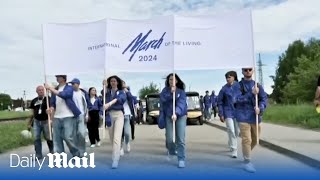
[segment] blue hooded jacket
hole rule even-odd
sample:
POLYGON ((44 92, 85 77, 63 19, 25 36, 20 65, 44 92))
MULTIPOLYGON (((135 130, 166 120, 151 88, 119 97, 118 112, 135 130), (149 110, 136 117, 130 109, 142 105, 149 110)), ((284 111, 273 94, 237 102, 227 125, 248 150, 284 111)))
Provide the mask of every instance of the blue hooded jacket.
MULTIPOLYGON (((173 93, 171 93, 171 88, 169 87, 165 87, 160 94, 160 107, 164 112, 166 116, 167 117, 171 117, 173 114, 173 93)), ((187 115, 187 109, 186 94, 184 90, 177 88, 176 89, 175 97, 176 99, 176 107, 175 111, 177 118, 187 115)))
POLYGON ((236 116, 236 111, 235 107, 236 97, 239 93, 240 91, 240 87, 238 82, 234 82, 232 85, 228 84, 224 85, 220 91, 218 96, 217 101, 219 112, 219 116, 221 117, 222 115, 225 119, 228 118, 235 118, 236 116))
POLYGON ((118 90, 116 91, 114 96, 112 98, 111 94, 111 90, 109 88, 106 93, 106 101, 107 103, 112 101, 113 99, 117 99, 117 102, 111 106, 110 106, 108 110, 110 111, 111 110, 119 110, 124 111, 123 105, 127 99, 126 93, 122 90, 118 90))
POLYGON ((88 109, 89 111, 96 110, 100 112, 102 111, 103 107, 103 103, 99 97, 96 97, 94 103, 92 104, 90 99, 89 97, 88 105, 88 109))
MULTIPOLYGON (((254 108, 255 106, 255 96, 252 92, 252 90, 255 85, 255 81, 251 80, 246 80, 242 79, 239 83, 240 89, 237 96, 236 97, 236 118, 238 122, 244 122, 252 124, 256 124, 256 117, 254 108), (241 88, 241 83, 243 83, 243 93, 241 92, 242 86, 241 88)), ((265 110, 267 106, 267 102, 268 100, 267 95, 264 90, 262 86, 258 84, 259 91, 258 96, 258 107, 260 108, 259 123, 261 122, 261 116, 262 114, 265 110)))
POLYGON ((212 104, 210 95, 206 95, 203 97, 203 101, 205 108, 206 109, 212 108, 211 107, 212 104))
MULTIPOLYGON (((81 113, 81 112, 77 107, 74 101, 73 100, 73 87, 67 84, 66 84, 63 90, 64 91, 59 92, 58 96, 61 98, 65 100, 67 107, 71 110, 74 115, 74 117, 78 117, 81 113)), ((52 94, 52 97, 50 102, 50 106, 56 108, 56 95, 52 94)))
POLYGON ((214 93, 213 91, 211 95, 210 95, 212 106, 212 107, 216 107, 217 105, 218 98, 217 97, 214 93))

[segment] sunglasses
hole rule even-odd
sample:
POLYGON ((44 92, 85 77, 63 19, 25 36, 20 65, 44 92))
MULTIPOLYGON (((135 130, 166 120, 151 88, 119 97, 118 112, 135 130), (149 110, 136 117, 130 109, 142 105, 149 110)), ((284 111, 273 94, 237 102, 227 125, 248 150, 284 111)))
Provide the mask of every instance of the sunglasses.
POLYGON ((251 72, 252 70, 252 68, 248 68, 250 69, 243 69, 244 72, 251 72))

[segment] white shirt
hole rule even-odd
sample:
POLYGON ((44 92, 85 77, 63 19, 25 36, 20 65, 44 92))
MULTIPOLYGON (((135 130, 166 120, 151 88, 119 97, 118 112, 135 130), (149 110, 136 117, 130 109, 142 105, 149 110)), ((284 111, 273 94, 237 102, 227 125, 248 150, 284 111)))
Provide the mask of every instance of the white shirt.
POLYGON ((128 101, 125 101, 124 106, 123 104, 124 110, 124 115, 130 115, 131 116, 132 115, 131 112, 130 108, 128 104, 128 101))
MULTIPOLYGON (((56 107, 55 111, 54 118, 60 118, 73 117, 74 115, 67 105, 66 104, 65 100, 61 98, 58 96, 56 96, 56 107)), ((60 92, 64 90, 65 85, 63 86, 59 86, 59 87, 58 91, 60 92)))
POLYGON ((82 93, 82 91, 80 90, 76 91, 74 91, 73 94, 73 100, 78 108, 81 112, 81 115, 84 115, 85 109, 84 101, 82 93))
POLYGON ((93 106, 96 99, 95 97, 91 97, 90 100, 90 101, 93 106))

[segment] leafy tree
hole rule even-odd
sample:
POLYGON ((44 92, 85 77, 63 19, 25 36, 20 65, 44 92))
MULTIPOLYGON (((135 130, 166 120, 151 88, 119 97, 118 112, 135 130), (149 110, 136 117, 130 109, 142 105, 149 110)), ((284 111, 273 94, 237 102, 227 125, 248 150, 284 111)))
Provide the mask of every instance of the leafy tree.
POLYGON ((8 105, 9 106, 11 107, 12 101, 10 95, 2 93, 0 93, 0 110, 4 110, 8 109, 8 105))
POLYGON ((144 99, 146 95, 153 93, 159 93, 160 91, 160 90, 155 83, 152 82, 148 85, 150 86, 143 86, 143 88, 139 90, 139 97, 140 99, 144 99))
POLYGON ((320 74, 320 40, 311 39, 306 47, 307 51, 306 55, 304 55, 300 58, 298 58, 298 65, 294 68, 294 72, 290 73, 288 77, 289 77, 290 81, 286 85, 282 91, 283 94, 282 101, 287 103, 291 103, 310 102, 314 99, 314 94, 317 84, 317 80, 320 74))
POLYGON ((303 55, 307 54, 306 48, 304 44, 301 40, 297 40, 290 44, 287 50, 279 57, 278 66, 277 68, 275 77, 271 77, 274 81, 273 91, 271 97, 277 102, 282 102, 284 94, 283 93, 283 89, 290 80, 288 75, 294 72, 294 68, 298 65, 298 58, 302 56, 303 55))

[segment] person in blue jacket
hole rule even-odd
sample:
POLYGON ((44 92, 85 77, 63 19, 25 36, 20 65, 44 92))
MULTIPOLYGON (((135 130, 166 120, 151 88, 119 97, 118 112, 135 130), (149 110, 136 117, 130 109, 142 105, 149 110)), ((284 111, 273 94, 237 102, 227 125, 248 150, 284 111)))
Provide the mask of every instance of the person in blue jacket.
POLYGON ((114 75, 109 77, 106 82, 104 80, 104 85, 107 85, 106 100, 106 104, 104 104, 104 110, 106 110, 106 124, 109 128, 109 134, 113 149, 112 152, 112 168, 114 169, 118 167, 118 165, 120 158, 121 138, 124 125, 124 110, 123 106, 126 100, 127 100, 126 95, 126 94, 123 90, 122 81, 119 77, 114 75))
POLYGON ((228 143, 231 153, 231 157, 233 158, 237 158, 237 141, 239 134, 239 128, 238 123, 235 118, 236 116, 235 101, 236 103, 236 96, 240 90, 240 88, 237 77, 237 73, 234 71, 230 71, 225 74, 225 79, 226 77, 227 84, 223 86, 218 95, 217 101, 219 112, 218 114, 221 122, 226 123, 228 136, 228 143))
POLYGON ((53 115, 53 120, 52 124, 53 132, 52 131, 53 136, 54 152, 60 153, 65 152, 64 145, 63 141, 65 141, 70 151, 73 156, 80 156, 80 153, 75 143, 75 139, 76 127, 77 119, 81 112, 77 107, 73 99, 73 87, 67 84, 66 79, 67 81, 67 75, 56 75, 57 82, 59 83, 57 87, 53 87, 48 84, 45 84, 46 89, 50 90, 52 94, 52 97, 50 101, 50 107, 47 111, 48 114, 53 115))
POLYGON ((178 159, 178 168, 185 168, 185 134, 187 114, 187 106, 185 89, 185 85, 176 73, 175 76, 175 85, 173 82, 173 74, 171 73, 166 77, 165 86, 160 94, 160 105, 165 115, 166 144, 168 151, 168 160, 171 160, 174 155, 177 155, 178 159), (175 130, 176 134, 175 135, 177 141, 173 142, 173 123, 175 123, 175 130), (175 94, 175 113, 173 113, 173 94, 175 94))
POLYGON ((239 94, 236 99, 236 118, 239 123, 241 137, 242 139, 242 149, 244 160, 244 169, 249 172, 254 172, 256 171, 251 161, 251 153, 257 143, 257 133, 260 138, 261 127, 260 126, 262 114, 265 110, 267 106, 267 95, 263 88, 259 83, 255 89, 255 82, 256 81, 252 80, 253 68, 242 68, 242 73, 244 76, 239 83, 240 89, 239 94), (255 99, 256 94, 258 98, 258 106, 256 106, 255 99), (258 115, 258 128, 257 130, 256 123, 256 115, 258 115))
POLYGON ((211 101, 212 105, 212 112, 214 116, 214 118, 216 118, 217 110, 217 95, 216 97, 215 92, 213 89, 212 92, 210 96, 211 101))
POLYGON ((88 112, 89 117, 87 121, 87 125, 89 136, 89 138, 91 145, 90 147, 100 146, 101 144, 99 134, 99 126, 100 114, 102 114, 103 104, 102 100, 98 97, 97 96, 97 92, 95 87, 90 87, 89 90, 89 95, 88 110, 89 114, 88 112))
POLYGON ((205 120, 208 120, 208 122, 211 118, 211 108, 212 104, 211 97, 209 94, 209 93, 208 89, 205 93, 207 94, 203 97, 204 109, 204 114, 205 120))

